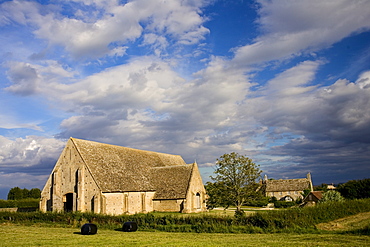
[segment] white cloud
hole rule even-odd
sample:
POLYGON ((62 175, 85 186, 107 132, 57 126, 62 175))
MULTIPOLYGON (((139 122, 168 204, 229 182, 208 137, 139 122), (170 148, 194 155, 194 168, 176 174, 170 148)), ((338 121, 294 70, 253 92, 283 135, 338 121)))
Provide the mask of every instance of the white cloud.
POLYGON ((6 64, 9 69, 7 72, 7 76, 12 85, 5 88, 5 90, 19 95, 26 96, 38 93, 42 93, 47 94, 49 88, 48 84, 51 84, 61 82, 67 79, 71 79, 75 74, 75 72, 68 68, 64 68, 62 65, 55 61, 49 60, 45 60, 39 64, 34 64, 22 62, 10 62, 6 64))
POLYGON ((46 138, 38 136, 28 136, 25 138, 18 138, 14 140, 9 139, 3 136, 0 136, 0 166, 4 172, 6 169, 8 173, 12 173, 12 171, 19 171, 19 167, 34 167, 38 168, 30 172, 35 174, 40 173, 40 169, 49 169, 52 164, 44 164, 44 162, 56 159, 60 153, 63 146, 65 142, 51 138, 46 138))
POLYGON ((12 83, 13 81, 13 85, 10 86, 5 89, 13 93, 18 94, 25 96, 30 95, 36 93, 39 86, 40 80, 37 73, 36 69, 31 66, 30 64, 24 63, 11 63, 10 68, 7 73, 8 77, 8 78, 12 83))
POLYGON ((367 76, 365 72, 357 84, 344 80, 339 80, 332 85, 321 88, 313 87, 308 84, 312 78, 320 63, 316 62, 306 61, 282 73, 275 78, 271 80, 261 92, 261 97, 253 98, 248 100, 250 114, 257 120, 264 125, 271 127, 281 128, 285 133, 292 133, 300 135, 306 135, 310 134, 316 138, 329 138, 332 140, 338 140, 343 138, 354 141, 361 136, 358 130, 368 132, 367 128, 370 124, 370 90, 361 84, 367 76))
POLYGON ((322 1, 318 0, 310 1, 287 1, 281 2, 261 0, 259 12, 260 17, 257 23, 260 24, 262 35, 256 38, 254 43, 240 47, 235 50, 235 57, 233 60, 234 66, 241 66, 257 64, 274 60, 286 59, 290 57, 299 55, 303 52, 315 51, 319 49, 326 48, 333 44, 354 33, 370 29, 370 15, 368 10, 370 7, 370 1, 322 1))
MULTIPOLYGON (((110 50, 118 49, 110 46, 117 43, 120 47, 124 44, 134 41, 147 32, 171 39, 176 43, 183 44, 195 44, 202 40, 210 31, 203 26, 204 19, 200 16, 200 8, 205 4, 204 1, 180 1, 180 0, 165 2, 158 0, 152 1, 134 0, 122 5, 116 1, 99 1, 79 2, 90 6, 86 13, 81 13, 82 7, 76 16, 66 17, 60 17, 57 13, 53 13, 59 9, 51 5, 46 8, 38 4, 29 2, 22 3, 17 1, 2 4, 0 12, 5 14, 0 23, 5 26, 13 21, 23 25, 29 25, 35 28, 34 34, 39 38, 48 40, 51 44, 63 46, 74 58, 97 58, 112 54, 115 55, 118 53, 110 50), (95 8, 100 14, 96 15, 95 19, 91 19, 91 8, 95 8), (88 21, 80 17, 85 15, 89 17, 88 21)), ((118 54, 123 55, 125 49, 120 48, 118 54)), ((157 39, 162 45, 167 42, 157 39)), ((156 49, 162 48, 158 45, 156 49)))
POLYGON ((367 72, 363 72, 356 81, 356 84, 362 89, 366 89, 370 87, 370 71, 365 71, 367 72))

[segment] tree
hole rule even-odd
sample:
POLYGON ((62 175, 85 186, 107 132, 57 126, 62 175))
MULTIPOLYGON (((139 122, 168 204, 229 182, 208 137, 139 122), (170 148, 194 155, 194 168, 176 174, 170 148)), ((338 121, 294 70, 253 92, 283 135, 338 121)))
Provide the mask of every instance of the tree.
POLYGON ((302 193, 301 194, 303 198, 305 198, 310 194, 311 190, 312 189, 304 189, 302 193))
POLYGON ((217 182, 213 183, 211 182, 207 182, 205 186, 205 188, 207 192, 208 197, 207 202, 207 207, 208 209, 212 209, 216 207, 223 207, 228 208, 229 204, 231 203, 227 200, 230 198, 223 198, 222 194, 223 195, 227 194, 226 191, 226 187, 224 183, 222 182, 217 182))
POLYGON ((252 159, 234 152, 231 153, 222 155, 216 162, 216 169, 214 172, 217 176, 211 178, 215 183, 214 189, 218 192, 218 196, 219 198, 214 201, 222 201, 222 204, 227 207, 231 205, 236 206, 236 212, 241 211, 241 206, 248 200, 255 197, 257 193, 256 192, 258 185, 255 181, 259 178, 262 171, 259 168, 259 166, 252 162, 252 159))
POLYGON ((324 191, 324 192, 328 191, 328 185, 324 183, 322 183, 322 184, 318 186, 314 186, 314 191, 324 191))
POLYGON ((10 200, 16 200, 23 199, 23 190, 18 187, 14 187, 13 189, 12 187, 8 193, 7 199, 10 200))
POLYGON ((38 199, 41 198, 41 190, 38 188, 33 188, 29 191, 28 196, 30 198, 38 199))
POLYGON ((328 191, 323 193, 323 195, 322 199, 318 202, 323 203, 331 201, 343 201, 344 199, 338 191, 332 190, 328 190, 328 191))
POLYGON ((357 180, 352 180, 338 186, 338 190, 345 198, 350 199, 357 199, 370 198, 370 180, 368 177, 367 179, 357 180))

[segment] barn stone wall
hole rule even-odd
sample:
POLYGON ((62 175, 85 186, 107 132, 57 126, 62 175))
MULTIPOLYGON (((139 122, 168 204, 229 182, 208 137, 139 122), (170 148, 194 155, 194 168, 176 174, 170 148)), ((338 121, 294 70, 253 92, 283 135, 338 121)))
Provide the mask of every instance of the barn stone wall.
POLYGON ((154 192, 125 192, 123 193, 103 193, 103 213, 114 215, 125 214, 145 213, 153 211, 153 202, 154 192))
POLYGON ((187 198, 184 204, 184 208, 183 212, 186 213, 199 212, 206 211, 206 202, 207 196, 201 177, 198 169, 196 164, 194 164, 192 173, 186 198, 187 198))
POLYGON ((177 200, 155 200, 153 203, 154 207, 154 211, 165 212, 181 212, 183 208, 184 204, 184 200, 183 199, 179 199, 177 200))

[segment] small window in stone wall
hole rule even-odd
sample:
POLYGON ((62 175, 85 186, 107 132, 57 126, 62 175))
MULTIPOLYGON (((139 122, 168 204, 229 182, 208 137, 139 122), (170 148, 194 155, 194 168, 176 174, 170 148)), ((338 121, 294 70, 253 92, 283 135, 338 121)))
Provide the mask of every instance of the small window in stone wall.
POLYGON ((196 193, 196 208, 199 209, 201 208, 201 202, 200 193, 198 193, 200 192, 196 193))

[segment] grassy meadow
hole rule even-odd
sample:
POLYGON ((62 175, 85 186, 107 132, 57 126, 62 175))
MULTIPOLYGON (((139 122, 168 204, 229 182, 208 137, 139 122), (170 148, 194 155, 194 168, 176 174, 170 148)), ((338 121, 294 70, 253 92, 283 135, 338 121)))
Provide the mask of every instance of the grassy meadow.
POLYGON ((138 232, 124 232, 117 230, 102 230, 98 229, 98 233, 94 235, 81 235, 78 228, 41 227, 36 225, 32 226, 27 226, 7 224, 0 224, 0 231, 1 237, 0 246, 370 246, 370 236, 325 233, 319 234, 284 234, 280 233, 274 234, 230 234, 208 233, 179 233, 136 231, 138 232))

